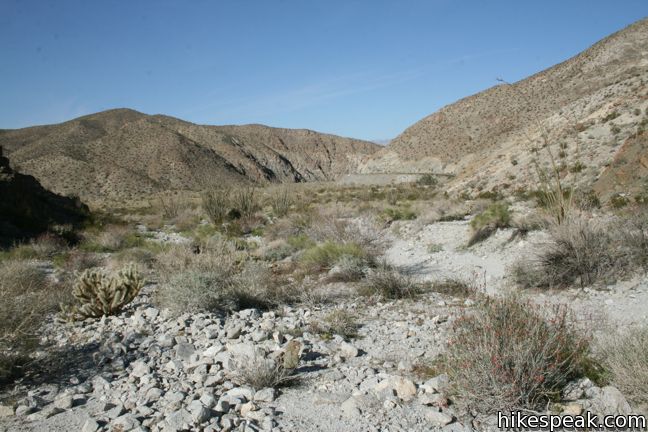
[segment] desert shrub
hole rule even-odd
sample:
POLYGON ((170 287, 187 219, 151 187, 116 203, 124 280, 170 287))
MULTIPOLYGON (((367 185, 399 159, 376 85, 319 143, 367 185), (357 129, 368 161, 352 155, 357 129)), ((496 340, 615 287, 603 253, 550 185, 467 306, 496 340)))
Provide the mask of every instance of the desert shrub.
POLYGON ((121 225, 108 225, 100 231, 94 231, 87 233, 84 240, 80 246, 81 249, 93 252, 113 252, 130 247, 137 247, 141 246, 145 243, 145 239, 137 233, 131 231, 127 226, 121 225))
POLYGON ((648 403, 648 362, 648 328, 643 328, 630 329, 627 333, 610 336, 604 343, 602 355, 604 365, 609 374, 611 382, 621 390, 628 399, 637 404, 644 404, 648 403))
POLYGON ((202 208, 207 216, 214 225, 220 225, 226 220, 228 212, 230 209, 230 204, 231 190, 227 188, 220 189, 215 189, 203 192, 201 196, 202 208))
POLYGON ((232 208, 231 212, 234 212, 242 218, 252 218, 261 207, 259 198, 256 187, 252 186, 243 186, 234 190, 232 194, 230 203, 232 208))
POLYGON ((396 299, 410 297, 421 291, 421 286, 416 283, 409 277, 401 273, 385 263, 381 263, 374 271, 369 274, 364 282, 358 289, 358 294, 366 296, 377 296, 386 299, 396 299))
POLYGON ((435 243, 432 243, 428 245, 427 252, 431 254, 432 254, 440 252, 444 250, 443 245, 435 243))
POLYGON ((258 391, 265 388, 274 388, 285 387, 296 383, 299 379, 299 375, 295 375, 295 368, 286 367, 282 361, 267 358, 258 354, 251 358, 239 359, 236 365, 236 371, 234 375, 234 380, 241 385, 247 385, 258 391))
POLYGON ((294 191, 292 191, 286 186, 284 186, 278 190, 271 193, 268 199, 269 204, 272 210, 273 215, 277 217, 283 217, 287 215, 291 209, 291 208, 296 202, 295 195, 294 191))
POLYGON ((401 220, 412 220, 416 219, 417 215, 415 211, 410 208, 406 207, 391 207, 384 210, 380 215, 383 220, 390 222, 401 220))
POLYGON ((316 242, 309 237, 305 234, 298 234, 300 235, 291 236, 287 238, 287 243, 296 250, 302 250, 311 248, 316 246, 316 242))
POLYGON ((483 296, 472 311, 466 311, 454 322, 453 331, 444 362, 456 395, 456 401, 465 408, 484 414, 517 409, 544 409, 548 401, 555 400, 567 383, 581 376, 588 362, 589 341, 570 326, 570 310, 562 306, 544 308, 512 297, 487 298, 483 296))
POLYGON ((292 255, 296 250, 294 247, 289 244, 285 243, 281 243, 267 249, 263 254, 263 259, 267 261, 273 262, 280 261, 292 255))
POLYGON ((601 207, 601 202, 599 196, 594 190, 590 189, 589 190, 581 191, 575 195, 575 201, 579 208, 587 210, 592 209, 597 209, 601 207))
POLYGON ((130 265, 117 272, 110 273, 102 269, 89 269, 78 275, 77 280, 72 290, 72 294, 76 302, 62 312, 70 318, 77 319, 96 318, 113 315, 118 313, 137 296, 144 285, 144 281, 134 265, 130 265))
POLYGON ((630 199, 626 196, 623 194, 617 193, 612 196, 609 200, 609 204, 615 209, 620 209, 625 207, 630 203, 630 199))
POLYGON ((372 259, 365 257, 343 255, 336 263, 334 269, 335 271, 327 277, 329 282, 356 282, 362 280, 366 275, 368 270, 375 265, 372 259))
POLYGON ((168 308, 172 315, 176 316, 188 312, 211 311, 232 309, 232 305, 227 302, 226 293, 233 281, 227 275, 217 271, 186 270, 172 275, 160 287, 156 296, 156 303, 163 308, 168 308))
POLYGON ((0 382, 9 378, 38 345, 37 331, 47 313, 55 310, 60 294, 50 286, 43 270, 30 262, 14 260, 0 261, 0 325, 0 382))
POLYGON ((266 222, 265 218, 259 215, 255 215, 251 216, 247 216, 238 218, 227 225, 225 231, 228 236, 232 238, 250 234, 259 236, 263 235, 264 227, 266 222))
POLYGON ((123 265, 132 263, 142 268, 149 268, 153 265, 155 258, 154 254, 151 250, 144 248, 139 247, 135 248, 123 249, 110 258, 118 264, 123 265))
POLYGON ((540 251, 535 259, 517 262, 513 269, 513 275, 518 285, 527 288, 556 288, 567 287, 577 283, 583 286, 589 285, 602 278, 625 268, 620 250, 614 247, 614 239, 608 230, 592 223, 579 218, 572 218, 567 222, 553 227, 551 231, 551 241, 540 251))
POLYGON ((311 331, 318 334, 328 339, 337 334, 347 340, 356 337, 359 326, 353 314, 343 309, 336 309, 325 316, 320 320, 311 323, 310 328, 311 331))
POLYGON ((621 227, 619 238, 629 257, 629 262, 644 269, 648 268, 648 211, 644 208, 640 208, 631 211, 622 216, 619 221, 618 227, 621 227))
POLYGON ((511 224, 511 215, 508 208, 508 204, 501 202, 497 202, 492 204, 481 213, 475 216, 471 221, 471 226, 474 232, 470 239, 467 246, 471 246, 490 237, 498 228, 508 228, 511 224))
POLYGON ((229 289, 226 293, 230 307, 235 310, 252 308, 261 309, 266 309, 284 299, 278 299, 278 290, 275 290, 276 284, 267 266, 259 262, 248 261, 242 267, 240 272, 233 277, 229 289))
POLYGON ((432 282, 429 288, 431 291, 455 297, 473 297, 477 292, 477 287, 465 281, 457 279, 446 279, 432 282))
POLYGON ((424 186, 434 186, 438 185, 439 181, 437 177, 432 174, 427 173, 421 176, 417 181, 417 185, 424 186))
POLYGON ((176 245, 157 255, 155 266, 160 279, 160 283, 154 301, 162 308, 167 308, 175 315, 187 312, 218 309, 224 307, 223 292, 230 288, 238 268, 238 263, 242 255, 228 242, 219 236, 215 236, 205 241, 195 249, 188 245, 176 245), (197 248, 200 253, 194 253, 197 248))
POLYGON ((301 263, 306 267, 313 271, 329 270, 339 262, 344 257, 351 257, 361 259, 369 258, 366 251, 360 246, 354 243, 336 243, 328 241, 322 244, 306 249, 300 258, 301 263))
POLYGON ((56 235, 49 233, 45 233, 30 242, 30 246, 37 257, 44 258, 51 258, 55 255, 64 251, 67 247, 66 241, 62 238, 56 235))
POLYGON ((159 202, 161 211, 164 218, 168 220, 177 217, 182 208, 182 204, 177 196, 172 195, 167 197, 159 196, 159 202))

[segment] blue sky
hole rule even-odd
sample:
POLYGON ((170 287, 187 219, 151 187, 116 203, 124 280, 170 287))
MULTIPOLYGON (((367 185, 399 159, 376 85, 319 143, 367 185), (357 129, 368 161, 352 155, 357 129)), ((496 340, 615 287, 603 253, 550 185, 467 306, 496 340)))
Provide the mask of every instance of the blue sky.
POLYGON ((367 139, 392 138, 421 118, 447 104, 496 84, 496 76, 513 82, 575 55, 596 41, 648 15, 648 0, 562 0, 558 1, 410 0, 242 0, 182 1, 0 0, 0 128, 15 128, 63 121, 85 114, 123 106, 149 113, 161 113, 204 124, 235 124, 260 123, 280 127, 303 128, 367 139))

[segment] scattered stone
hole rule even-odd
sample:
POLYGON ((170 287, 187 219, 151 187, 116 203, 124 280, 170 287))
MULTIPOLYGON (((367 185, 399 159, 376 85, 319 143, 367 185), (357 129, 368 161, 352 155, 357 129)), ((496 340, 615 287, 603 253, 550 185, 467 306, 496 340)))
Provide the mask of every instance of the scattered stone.
POLYGON ((256 392, 253 399, 254 401, 265 402, 273 402, 276 396, 276 390, 273 388, 266 388, 256 392))
POLYGON ((342 357, 347 359, 357 357, 359 353, 359 350, 351 344, 347 342, 343 342, 340 346, 339 348, 340 354, 342 357))
POLYGON ((410 380, 400 376, 390 376, 390 377, 380 382, 374 387, 374 391, 378 393, 388 390, 394 391, 399 398, 405 401, 411 400, 416 394, 416 385, 410 380))
POLYGON ((439 427, 443 427, 449 424, 453 421, 453 417, 446 413, 437 411, 433 409, 430 409, 426 411, 425 415, 431 426, 439 427))

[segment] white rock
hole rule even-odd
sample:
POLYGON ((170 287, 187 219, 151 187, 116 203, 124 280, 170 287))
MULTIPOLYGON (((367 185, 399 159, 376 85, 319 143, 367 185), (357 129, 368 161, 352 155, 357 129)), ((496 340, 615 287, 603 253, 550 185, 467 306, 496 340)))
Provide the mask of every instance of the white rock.
POLYGON ((344 342, 340 344, 339 348, 340 354, 342 357, 347 359, 357 357, 359 353, 359 350, 351 344, 347 342, 344 342))
POLYGON ((433 409, 426 410, 425 416, 432 426, 441 427, 445 426, 449 424, 453 421, 453 417, 446 413, 440 412, 433 409))
POLYGON ((274 388, 266 388, 256 392, 254 395, 254 399, 255 401, 264 402, 273 402, 276 396, 276 392, 274 388))

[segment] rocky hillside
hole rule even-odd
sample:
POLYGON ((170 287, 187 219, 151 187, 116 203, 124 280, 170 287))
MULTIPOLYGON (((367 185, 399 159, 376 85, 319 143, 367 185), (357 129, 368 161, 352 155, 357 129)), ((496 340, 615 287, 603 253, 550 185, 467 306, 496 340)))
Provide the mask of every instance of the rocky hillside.
POLYGON ((541 137, 544 133, 549 142, 562 148, 555 151, 566 177, 575 177, 573 171, 579 171, 578 179, 591 184, 611 161, 622 144, 648 124, 648 19, 644 19, 606 38, 575 57, 512 85, 501 84, 447 106, 416 123, 395 139, 372 160, 362 166, 362 172, 412 171, 419 172, 450 172, 459 175, 455 187, 479 189, 529 183, 533 178, 529 163, 533 148, 544 141, 541 137))
POLYGON ((2 147, 0 147, 0 206, 0 247, 10 245, 17 241, 37 235, 45 231, 53 225, 76 224, 84 220, 88 213, 87 207, 75 199, 61 196, 44 189, 34 177, 17 173, 10 167, 9 160, 2 155, 2 147))
POLYGON ((148 115, 126 109, 117 109, 82 117, 61 124, 0 131, 0 144, 8 150, 13 162, 25 172, 35 176, 46 186, 59 193, 78 195, 89 201, 130 198, 165 190, 197 190, 223 183, 262 182, 295 182, 319 180, 331 180, 342 174, 354 171, 360 159, 375 152, 380 147, 372 143, 304 130, 279 129, 258 125, 234 126, 203 126, 160 115, 148 115))

